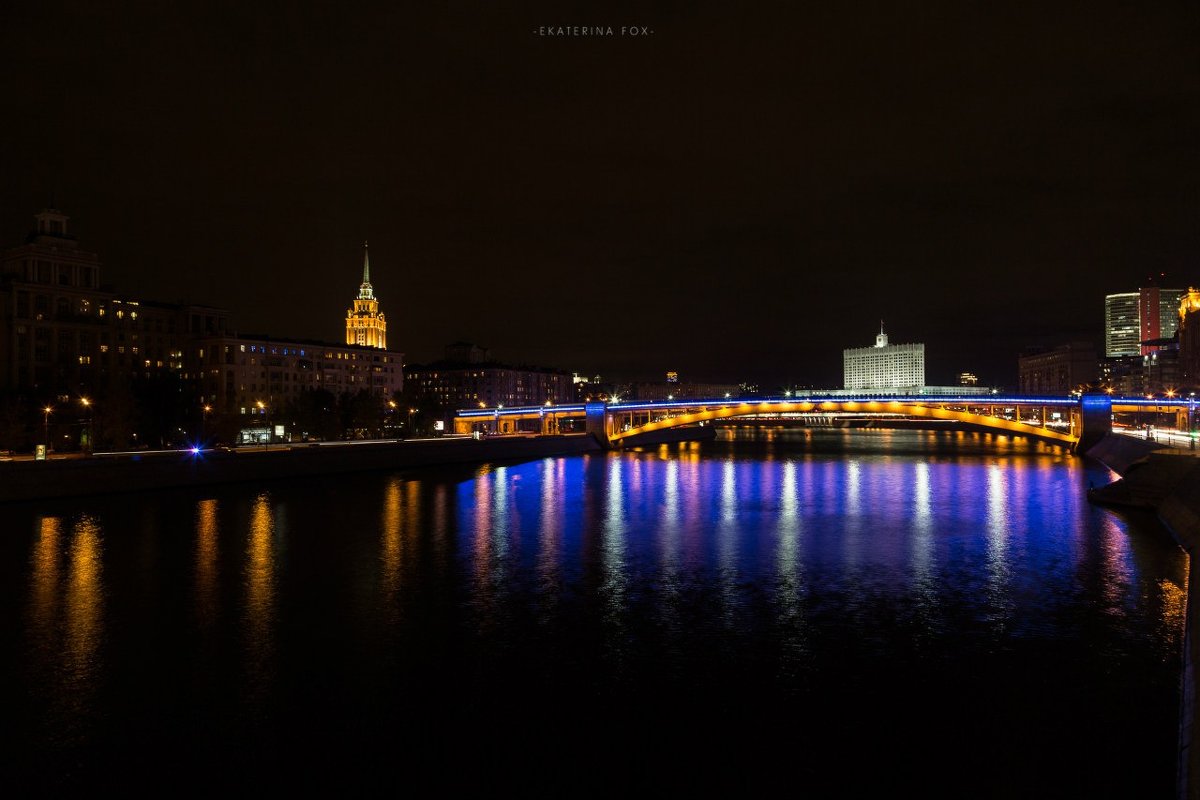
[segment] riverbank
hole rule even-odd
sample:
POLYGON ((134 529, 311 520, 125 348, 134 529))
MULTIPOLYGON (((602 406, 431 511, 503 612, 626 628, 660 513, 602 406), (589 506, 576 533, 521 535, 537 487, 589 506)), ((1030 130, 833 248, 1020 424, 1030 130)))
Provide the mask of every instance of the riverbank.
POLYGON ((37 461, 15 461, 0 463, 0 502, 22 501, 314 476, 365 471, 405 469, 442 465, 524 460, 599 451, 602 447, 588 434, 553 436, 501 436, 482 439, 456 438, 409 441, 368 442, 331 445, 275 446, 269 449, 251 447, 195 453, 190 451, 37 461))
POLYGON ((1098 504, 1152 509, 1181 547, 1188 553, 1190 565, 1187 592, 1183 673, 1181 687, 1180 746, 1177 797, 1196 800, 1200 797, 1200 745, 1197 721, 1200 717, 1200 694, 1196 686, 1196 666, 1200 661, 1200 635, 1197 631, 1197 615, 1200 611, 1200 571, 1194 567, 1200 541, 1200 460, 1193 452, 1172 448, 1166 445, 1119 435, 1110 435, 1086 452, 1122 477, 1111 484, 1089 490, 1089 499, 1098 504))

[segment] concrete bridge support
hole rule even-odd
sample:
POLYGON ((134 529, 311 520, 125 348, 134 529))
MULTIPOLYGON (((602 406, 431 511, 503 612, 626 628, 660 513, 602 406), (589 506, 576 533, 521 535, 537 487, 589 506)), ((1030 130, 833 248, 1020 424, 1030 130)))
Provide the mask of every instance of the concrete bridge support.
POLYGON ((1086 393, 1081 396, 1078 414, 1078 429, 1079 440, 1073 450, 1078 454, 1083 454, 1112 431, 1112 399, 1106 394, 1094 393, 1086 393))
POLYGON ((606 402, 587 402, 585 406, 586 425, 585 429, 587 433, 591 434, 604 449, 612 449, 608 433, 609 425, 608 421, 607 406, 606 402))

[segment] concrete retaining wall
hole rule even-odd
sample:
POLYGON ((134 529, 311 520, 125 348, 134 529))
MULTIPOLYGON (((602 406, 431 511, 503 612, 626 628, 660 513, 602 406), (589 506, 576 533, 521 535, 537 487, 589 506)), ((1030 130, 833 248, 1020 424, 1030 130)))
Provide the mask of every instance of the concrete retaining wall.
POLYGON ((250 447, 226 451, 214 451, 196 455, 184 451, 177 453, 0 463, 0 502, 6 502, 241 482, 364 471, 404 469, 438 465, 529 459, 602 450, 592 436, 580 435, 533 437, 499 437, 483 439, 448 439, 413 442, 386 442, 336 446, 305 446, 264 450, 250 447))

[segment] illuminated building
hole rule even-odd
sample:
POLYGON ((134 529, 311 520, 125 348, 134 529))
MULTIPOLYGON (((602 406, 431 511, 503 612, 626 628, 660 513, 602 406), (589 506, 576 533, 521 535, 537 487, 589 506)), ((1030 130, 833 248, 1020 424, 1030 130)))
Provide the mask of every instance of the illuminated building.
POLYGON ((1177 314, 1179 324, 1178 335, 1178 378, 1181 386, 1194 390, 1200 388, 1200 289, 1190 287, 1181 299, 1177 314))
POLYGON ((1105 296, 1105 354, 1107 358, 1143 355, 1153 352, 1158 346, 1149 343, 1154 340, 1169 339, 1173 337, 1178 327, 1179 318, 1177 311, 1185 292, 1181 290, 1147 286, 1133 292, 1110 294, 1105 296))
POLYGON ((1138 291, 1105 295, 1105 356, 1109 358, 1140 354, 1140 345, 1141 337, 1139 311, 1140 296, 1138 291))
POLYGON ((844 349, 844 389, 890 390, 924 386, 925 380, 925 363, 924 344, 890 344, 881 324, 874 347, 844 349))
POLYGON ((336 396, 364 391, 384 402, 403 389, 403 353, 308 340, 278 338, 255 334, 206 337, 195 344, 195 356, 199 365, 201 402, 211 403, 219 414, 253 414, 257 401, 277 408, 311 390, 325 390, 336 396))
POLYGON ((369 253, 364 242, 363 277, 358 296, 354 299, 352 307, 347 311, 346 326, 346 344, 383 349, 386 349, 386 324, 385 315, 379 311, 379 301, 374 295, 373 288, 370 282, 369 265, 369 253))
POLYGON ((0 253, 0 390, 31 391, 52 394, 87 394, 117 383, 171 373, 182 379, 190 378, 189 345, 196 337, 226 331, 229 313, 219 308, 127 298, 101 286, 99 256, 81 248, 68 231, 68 217, 54 208, 35 215, 36 227, 24 244, 0 253))
POLYGON ((975 374, 968 372, 963 372, 958 375, 959 385, 964 386, 977 386, 979 383, 979 379, 975 374))
POLYGON ((1061 395, 1069 393, 1098 379, 1098 365, 1095 349, 1092 344, 1085 342, 1075 342, 1048 349, 1033 349, 1018 358, 1019 391, 1023 394, 1042 395, 1061 395))

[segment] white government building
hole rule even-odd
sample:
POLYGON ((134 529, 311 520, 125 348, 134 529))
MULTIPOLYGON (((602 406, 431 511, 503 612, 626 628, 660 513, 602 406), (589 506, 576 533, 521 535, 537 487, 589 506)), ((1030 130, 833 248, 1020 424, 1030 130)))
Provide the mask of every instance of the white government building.
POLYGON ((844 350, 844 389, 892 390, 917 388, 925 386, 925 359, 924 344, 890 344, 882 325, 873 347, 851 348, 844 350))

